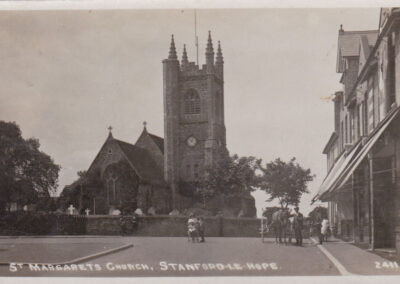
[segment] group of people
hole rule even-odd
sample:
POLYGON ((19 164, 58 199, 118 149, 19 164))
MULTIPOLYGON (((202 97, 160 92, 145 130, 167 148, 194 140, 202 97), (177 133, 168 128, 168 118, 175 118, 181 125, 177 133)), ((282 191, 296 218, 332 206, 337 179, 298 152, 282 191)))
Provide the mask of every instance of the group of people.
MULTIPOLYGON (((331 234, 330 229, 329 222, 327 218, 318 218, 318 219, 311 227, 311 229, 315 228, 314 229, 318 236, 319 242, 321 245, 324 241, 326 242, 327 241, 330 234, 331 234)), ((310 232, 310 235, 312 235, 312 232, 310 232)))
POLYGON ((196 217, 193 213, 189 215, 188 224, 188 241, 197 242, 205 242, 204 233, 204 219, 201 217, 196 217))
POLYGON ((290 244, 291 242, 293 232, 296 240, 296 245, 302 246, 303 240, 302 229, 303 231, 303 214, 299 212, 299 207, 296 206, 294 209, 296 211, 292 214, 288 208, 283 208, 277 211, 272 214, 272 218, 267 226, 273 229, 275 236, 275 241, 281 243, 282 243, 282 237, 285 244, 287 237, 290 244))

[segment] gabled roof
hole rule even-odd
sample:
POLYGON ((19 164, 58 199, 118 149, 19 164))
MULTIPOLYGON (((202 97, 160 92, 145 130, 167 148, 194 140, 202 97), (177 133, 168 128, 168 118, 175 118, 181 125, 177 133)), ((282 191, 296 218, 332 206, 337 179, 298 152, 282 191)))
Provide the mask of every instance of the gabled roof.
POLYGON ((137 140, 135 144, 137 144, 144 136, 148 136, 154 143, 159 149, 162 152, 160 153, 164 153, 164 139, 160 137, 150 133, 147 130, 145 126, 141 134, 137 140))
POLYGON ((162 153, 164 153, 164 139, 158 136, 154 135, 150 133, 148 133, 149 135, 153 140, 157 146, 158 146, 162 153))
POLYGON ((370 52, 373 46, 369 45, 369 43, 367 38, 364 34, 360 39, 359 50, 360 48, 359 55, 359 73, 360 73, 368 58, 370 54, 370 52))
POLYGON ((165 185, 162 169, 159 168, 149 152, 145 149, 120 140, 115 139, 110 132, 108 137, 88 169, 89 172, 95 163, 100 154, 105 146, 110 143, 117 143, 119 147, 123 153, 128 162, 140 178, 145 181, 165 185))
POLYGON ((120 140, 114 139, 118 144, 125 155, 129 162, 140 178, 146 181, 160 183, 165 184, 163 174, 147 150, 120 140))
POLYGON ((369 45, 375 45, 378 35, 378 30, 356 31, 347 31, 339 30, 338 42, 337 63, 336 69, 338 73, 342 73, 345 69, 343 57, 355 57, 359 56, 360 48, 360 41, 361 37, 365 36, 366 40, 367 40, 369 45))

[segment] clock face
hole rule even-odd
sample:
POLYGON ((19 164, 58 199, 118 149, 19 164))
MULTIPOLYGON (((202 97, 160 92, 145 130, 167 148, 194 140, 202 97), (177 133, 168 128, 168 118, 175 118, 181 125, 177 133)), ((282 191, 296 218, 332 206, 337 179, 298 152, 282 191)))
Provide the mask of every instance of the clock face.
POLYGON ((193 147, 197 144, 197 141, 195 137, 191 136, 187 139, 187 142, 188 146, 193 147))

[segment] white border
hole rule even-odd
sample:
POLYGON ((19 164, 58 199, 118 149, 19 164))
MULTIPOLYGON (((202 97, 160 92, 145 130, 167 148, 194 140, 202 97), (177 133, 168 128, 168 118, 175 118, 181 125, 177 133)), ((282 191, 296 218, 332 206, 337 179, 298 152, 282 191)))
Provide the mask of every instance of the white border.
POLYGON ((57 0, 9 1, 0 1, 0 10, 61 10, 65 9, 74 10, 101 9, 184 9, 197 8, 201 9, 212 8, 212 9, 219 8, 361 8, 373 8, 399 6, 399 1, 393 0, 65 0, 63 1, 57 0))
MULTIPOLYGON (((119 9, 190 9, 197 8, 201 9, 230 8, 362 8, 374 8, 381 7, 400 6, 399 1, 387 0, 275 0, 94 0, 90 1, 86 0, 66 0, 62 1, 54 0, 30 1, 0 1, 0 10, 62 10, 119 9)), ((324 284, 333 283, 360 283, 371 284, 387 282, 392 283, 399 283, 400 276, 319 276, 301 277, 297 276, 289 277, 285 276, 277 277, 267 277, 156 277, 103 278, 47 277, 0 277, 1 283, 49 283, 71 283, 72 281, 76 284, 85 283, 83 284, 94 283, 98 284, 107 283, 139 283, 166 283, 171 284, 188 283, 195 284, 200 283, 233 284, 238 283, 242 284, 245 280, 247 284, 260 283, 296 283, 319 284, 322 280, 324 284)))

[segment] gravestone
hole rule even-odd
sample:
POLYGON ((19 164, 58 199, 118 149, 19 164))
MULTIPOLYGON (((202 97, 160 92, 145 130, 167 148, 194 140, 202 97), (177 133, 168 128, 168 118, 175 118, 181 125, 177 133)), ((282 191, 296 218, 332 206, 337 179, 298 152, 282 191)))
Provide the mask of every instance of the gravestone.
POLYGON ((134 213, 140 216, 143 216, 144 215, 142 210, 139 208, 137 208, 134 213))
POLYGON ((155 216, 156 215, 156 211, 154 207, 150 207, 147 212, 149 216, 150 215, 155 216))
POLYGON ((75 207, 71 204, 67 209, 69 215, 75 215, 76 213, 75 214, 76 210, 75 207))
POLYGON ((179 216, 180 214, 180 213, 177 209, 173 209, 169 214, 171 216, 179 216))

